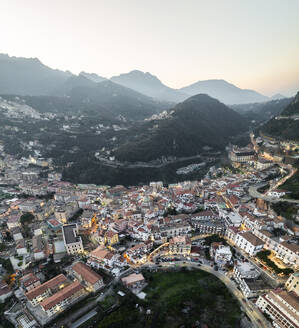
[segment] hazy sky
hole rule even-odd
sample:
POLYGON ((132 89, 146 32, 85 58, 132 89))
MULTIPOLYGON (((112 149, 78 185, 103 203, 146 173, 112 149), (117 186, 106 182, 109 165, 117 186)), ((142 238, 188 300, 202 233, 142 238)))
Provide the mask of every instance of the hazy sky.
POLYGON ((108 77, 135 69, 146 71, 158 76, 165 84, 176 88, 190 84, 199 80, 221 78, 233 83, 242 88, 251 88, 268 95, 279 92, 292 96, 299 87, 299 0, 147 0, 0 0, 0 52, 16 56, 37 57, 48 66, 78 73, 83 70, 108 77))

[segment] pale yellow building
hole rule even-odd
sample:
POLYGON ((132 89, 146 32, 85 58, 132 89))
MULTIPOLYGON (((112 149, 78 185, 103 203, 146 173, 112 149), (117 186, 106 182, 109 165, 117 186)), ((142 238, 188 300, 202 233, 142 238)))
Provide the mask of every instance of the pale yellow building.
POLYGON ((299 272, 297 272, 292 274, 291 274, 285 284, 286 289, 290 292, 290 291, 294 291, 299 297, 299 272))

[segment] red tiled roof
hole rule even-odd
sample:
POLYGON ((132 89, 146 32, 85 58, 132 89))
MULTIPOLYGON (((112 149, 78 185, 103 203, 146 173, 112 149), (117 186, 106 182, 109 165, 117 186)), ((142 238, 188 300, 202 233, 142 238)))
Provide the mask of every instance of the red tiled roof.
POLYGON ((44 283, 43 284, 36 287, 32 290, 28 292, 25 294, 28 299, 31 300, 44 293, 47 289, 51 289, 58 286, 66 281, 68 279, 62 274, 59 275, 44 283))
POLYGON ((94 284, 100 280, 102 280, 102 277, 85 264, 81 262, 78 262, 72 266, 72 270, 73 270, 78 273, 81 277, 89 283, 92 284, 94 284))
POLYGON ((71 284, 67 286, 53 295, 47 298, 42 302, 40 303, 42 307, 46 310, 50 309, 62 301, 70 297, 79 291, 84 288, 78 281, 76 281, 71 284))

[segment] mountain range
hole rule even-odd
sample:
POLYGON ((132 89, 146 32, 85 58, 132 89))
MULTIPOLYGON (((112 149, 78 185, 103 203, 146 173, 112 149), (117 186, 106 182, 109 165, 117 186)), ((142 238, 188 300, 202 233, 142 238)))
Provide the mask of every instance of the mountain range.
MULTIPOLYGON (((85 87, 87 87, 86 79, 93 83, 107 83, 108 79, 93 73, 82 72, 77 76, 67 71, 55 70, 43 64, 36 58, 11 57, 4 54, 0 54, 0 94, 9 94, 34 96, 49 95, 61 95, 63 90, 71 91, 67 86, 71 87, 75 80, 78 82, 81 78, 85 78, 85 87)), ((201 93, 207 94, 226 104, 241 104, 253 102, 263 102, 269 100, 269 98, 253 90, 241 89, 232 84, 222 80, 211 80, 199 81, 188 86, 178 89, 171 88, 162 83, 157 77, 149 73, 145 73, 137 70, 131 72, 112 77, 109 81, 134 91, 159 101, 164 101, 172 103, 177 103, 185 100, 191 96, 201 93)), ((275 96, 280 98, 284 96, 279 95, 275 96)), ((91 82, 88 86, 92 87, 91 82)))
POLYGON ((199 81, 186 87, 184 87, 179 90, 191 96, 201 93, 207 94, 213 97, 226 104, 241 104, 257 102, 263 102, 269 100, 269 98, 253 90, 241 89, 230 83, 224 80, 209 80, 205 81, 199 81))
POLYGON ((279 115, 289 104, 292 100, 292 98, 277 98, 279 99, 271 100, 266 102, 260 103, 253 103, 245 104, 231 105, 230 107, 250 121, 254 121, 257 124, 261 124, 259 123, 267 121, 274 116, 279 115))

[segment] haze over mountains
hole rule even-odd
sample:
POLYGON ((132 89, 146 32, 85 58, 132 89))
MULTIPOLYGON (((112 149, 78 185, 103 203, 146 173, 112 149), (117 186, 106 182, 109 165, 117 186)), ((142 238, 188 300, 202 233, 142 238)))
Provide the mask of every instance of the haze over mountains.
POLYGON ((190 96, 201 93, 207 94, 213 97, 226 104, 241 104, 257 102, 263 102, 269 100, 269 98, 253 90, 241 89, 232 84, 227 82, 224 80, 209 80, 205 81, 199 81, 186 87, 179 89, 190 96))
POLYGON ((176 103, 184 100, 189 97, 187 94, 171 88, 163 84, 157 77, 152 75, 148 72, 146 73, 136 70, 121 75, 112 77, 111 80, 114 82, 133 89, 137 91, 145 94, 151 97, 176 103))
MULTIPOLYGON (((83 82, 82 77, 97 85, 103 82, 107 83, 107 79, 94 73, 90 73, 82 72, 77 76, 71 73, 52 69, 43 64, 36 58, 31 58, 11 57, 0 53, 0 94, 11 94, 35 96, 46 95, 61 95, 61 91, 71 87, 73 83, 78 83, 82 86, 87 87, 88 82, 83 82)), ((173 103, 181 102, 191 96, 201 93, 207 94, 226 104, 241 104, 255 102, 263 102, 271 99, 253 90, 241 89, 223 80, 212 80, 200 81, 180 89, 174 89, 169 87, 164 84, 155 76, 149 73, 145 73, 135 70, 131 72, 112 77, 109 81, 122 86, 134 90, 143 95, 159 101, 165 101, 173 103)), ((275 99, 283 97, 277 94, 275 99)), ((90 82, 89 87, 93 87, 90 82)))

